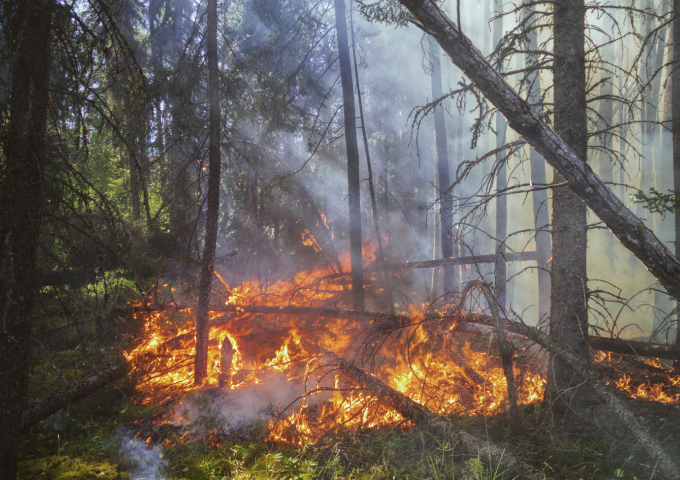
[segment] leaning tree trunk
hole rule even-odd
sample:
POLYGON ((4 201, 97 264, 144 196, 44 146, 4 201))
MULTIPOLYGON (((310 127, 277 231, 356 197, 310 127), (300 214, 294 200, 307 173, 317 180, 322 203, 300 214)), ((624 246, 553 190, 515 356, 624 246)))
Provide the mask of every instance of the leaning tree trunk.
MULTIPOLYGON (((554 188, 553 193, 553 259, 551 273, 552 286, 551 301, 550 336, 557 342, 570 347, 577 355, 587 360, 589 353, 588 342, 586 254, 587 238, 586 205, 570 188, 554 188)), ((554 125, 561 138, 570 146, 580 159, 586 160, 587 142, 586 78, 585 65, 585 0, 558 0, 554 7, 554 125)), ((575 382, 581 382, 560 356, 552 356, 550 374, 551 388, 557 392, 571 391, 570 397, 576 393, 575 382)), ((555 173, 557 183, 565 182, 563 176, 555 173)))
MULTIPOLYGON (((539 320, 549 319, 551 306, 551 290, 550 261, 552 254, 550 231, 550 218, 548 208, 548 199, 547 190, 540 189, 532 192, 533 209, 534 215, 536 251, 538 255, 537 267, 539 320)), ((535 185, 547 184, 545 161, 534 148, 530 148, 531 181, 535 185)), ((530 105, 538 106, 540 102, 540 77, 537 69, 528 74, 528 101, 530 105)), ((531 53, 539 50, 536 27, 537 22, 534 11, 530 6, 526 14, 535 16, 527 23, 528 48, 531 53)), ((525 68, 537 68, 537 54, 530 53, 526 55, 525 68)))
MULTIPOLYGON (((444 109, 440 104, 434 111, 435 141, 437 163, 438 191, 440 211, 441 254, 443 259, 453 257, 453 211, 452 192, 448 191, 451 184, 446 132, 446 123, 444 109)), ((430 52, 432 100, 434 101, 442 96, 442 79, 441 64, 439 52, 440 48, 434 40, 430 39, 429 48, 430 52)), ((443 273, 443 282, 444 294, 449 295, 457 288, 459 281, 455 273, 457 266, 444 266, 443 273)))
POLYGON ((1 325, 0 332, 0 480, 15 480, 17 473, 17 460, 22 408, 27 392, 31 326, 31 312, 34 295, 37 249, 41 218, 41 200, 44 170, 47 162, 45 140, 48 100, 49 55, 53 2, 42 0, 14 0, 5 2, 4 12, 8 17, 5 24, 12 27, 2 32, 6 47, 10 50, 9 81, 6 96, 9 111, 1 127, 3 136, 2 148, 3 166, 0 172, 0 305, 1 325))
POLYGON ((209 163, 206 230, 201 274, 199 286, 199 297, 197 309, 196 339, 195 373, 194 382, 199 386, 207 375, 209 328, 208 321, 209 313, 210 295, 214 271, 215 255, 218 225, 220 173, 221 164, 220 153, 220 129, 219 88, 219 77, 217 51, 217 0, 209 0, 207 13, 208 87, 209 115, 209 163))
POLYGON ((474 86, 506 117, 509 125, 543 156, 545 160, 559 172, 566 181, 568 187, 582 199, 614 234, 625 247, 635 254, 675 299, 680 299, 680 262, 643 222, 628 209, 599 178, 585 162, 585 156, 579 156, 552 128, 548 126, 489 63, 470 41, 439 8, 432 0, 398 0, 414 15, 414 22, 435 37, 440 45, 453 61, 471 81, 474 86))
POLYGON ((360 191, 359 157, 356 128, 356 119, 353 82, 351 68, 344 0, 334 0, 341 82, 343 94, 343 107, 345 127, 345 139, 347 154, 350 235, 351 273, 353 304, 354 309, 360 311, 365 308, 365 298, 363 284, 362 240, 361 224, 360 191))

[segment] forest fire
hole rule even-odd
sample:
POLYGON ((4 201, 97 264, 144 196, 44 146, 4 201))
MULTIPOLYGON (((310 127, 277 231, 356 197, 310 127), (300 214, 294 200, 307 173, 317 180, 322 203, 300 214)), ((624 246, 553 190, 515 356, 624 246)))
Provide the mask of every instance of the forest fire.
MULTIPOLYGON (((507 406, 507 384, 500 361, 493 350, 492 341, 484 337, 453 336, 423 322, 423 309, 411 306, 410 323, 397 329, 388 329, 359 318, 337 318, 331 314, 303 315, 251 313, 252 307, 296 306, 327 312, 322 308, 334 305, 345 291, 340 281, 320 283, 334 271, 329 267, 299 274, 291 281, 280 281, 263 291, 257 282, 249 281, 233 289, 220 277, 224 291, 214 293, 228 309, 215 307, 210 313, 209 374, 201 386, 194 386, 193 371, 195 310, 191 308, 169 308, 137 314, 145 316, 145 340, 126 355, 140 377, 138 388, 147 403, 154 403, 164 391, 185 392, 203 389, 224 389, 224 396, 259 385, 285 380, 294 393, 269 423, 271 441, 298 444, 319 439, 325 432, 341 429, 352 430, 383 427, 409 428, 414 424, 344 373, 337 359, 348 359, 405 396, 435 413, 482 416, 496 413, 507 406)), ((680 400, 680 376, 667 374, 662 378, 640 381, 623 372, 621 376, 609 383, 628 396, 675 404, 680 400)), ((518 402, 523 405, 543 400, 545 377, 527 366, 529 362, 515 362, 515 377, 518 381, 518 402)), ((611 361, 610 355, 598 354, 594 359, 599 362, 611 361)))
MULTIPOLYGON (((156 402, 159 393, 170 391, 185 392, 222 386, 226 394, 272 381, 277 383, 283 373, 286 382, 295 386, 295 397, 270 424, 270 440, 294 443, 317 439, 326 431, 338 429, 360 429, 399 425, 404 429, 413 424, 344 374, 337 361, 338 357, 350 360, 410 399, 438 414, 454 413, 476 416, 497 413, 507 402, 506 380, 498 358, 488 354, 492 344, 482 337, 472 348, 469 337, 446 341, 441 332, 419 321, 423 315, 420 309, 411 307, 412 325, 397 329, 386 329, 361 319, 335 318, 331 315, 265 315, 247 312, 241 307, 289 305, 322 308, 334 305, 345 291, 340 281, 321 283, 317 280, 334 273, 329 267, 298 274, 293 281, 280 281, 263 292, 256 282, 248 282, 231 289, 222 278, 222 302, 233 310, 227 313, 216 307, 210 313, 209 374, 201 386, 194 386, 193 371, 195 309, 164 309, 136 315, 145 315, 145 340, 126 355, 140 378, 138 388, 145 396, 144 403, 156 402), (459 360, 452 363, 451 350, 459 360)), ((538 373, 515 367, 515 374, 519 380, 519 402, 525 404, 543 400, 544 378, 538 373)))

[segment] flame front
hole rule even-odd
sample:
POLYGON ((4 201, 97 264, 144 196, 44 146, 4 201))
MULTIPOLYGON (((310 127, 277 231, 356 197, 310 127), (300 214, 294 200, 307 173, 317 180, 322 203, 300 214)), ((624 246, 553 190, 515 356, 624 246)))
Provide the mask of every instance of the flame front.
MULTIPOLYGON (((297 444, 318 439, 326 432, 338 429, 359 429, 385 427, 411 428, 411 422, 360 385, 352 383, 332 361, 325 362, 316 352, 306 350, 304 345, 315 345, 357 364, 399 392, 436 413, 478 416, 495 414, 507 404, 506 380, 499 359, 477 345, 474 349, 468 341, 451 338, 442 343, 441 334, 421 324, 403 328, 390 335, 377 333, 364 322, 327 316, 259 315, 240 311, 224 314, 215 309, 209 314, 212 325, 210 330, 208 375, 202 386, 193 385, 194 330, 195 310, 186 309, 178 311, 155 312, 145 315, 144 341, 126 355, 140 376, 138 388, 145 395, 145 402, 156 402, 161 392, 173 391, 184 392, 201 388, 217 388, 222 373, 230 373, 229 389, 234 390, 264 383, 274 374, 284 374, 287 380, 300 387, 301 398, 293 412, 285 411, 270 423, 270 440, 297 444), (228 363, 223 366, 222 345, 230 347, 228 363), (451 349, 469 368, 450 360, 451 349)), ((225 290, 221 303, 232 306, 293 306, 324 308, 331 306, 348 293, 341 281, 327 281, 322 279, 335 273, 330 267, 297 274, 292 281, 280 281, 264 290, 256 281, 249 281, 232 288, 220 277, 225 290)), ((680 394, 669 394, 656 384, 634 384, 629 377, 624 376, 614 383, 616 388, 630 395, 675 404, 680 400, 680 394)), ((527 370, 521 371, 516 365, 520 403, 527 404, 542 401, 545 380, 541 374, 527 370)), ((422 318, 422 310, 412 306, 411 317, 422 318)), ((680 377, 676 377, 674 385, 680 387, 680 377)))

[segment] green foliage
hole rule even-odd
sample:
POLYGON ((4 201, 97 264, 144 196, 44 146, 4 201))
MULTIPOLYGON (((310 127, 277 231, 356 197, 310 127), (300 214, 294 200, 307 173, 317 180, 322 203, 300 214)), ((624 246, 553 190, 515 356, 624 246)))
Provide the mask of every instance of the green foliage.
POLYGON ((393 25, 397 27, 405 26, 414 18, 397 0, 380 0, 370 3, 362 0, 358 0, 359 13, 368 21, 373 22, 384 23, 388 25, 393 25))
POLYGON ((32 480, 38 478, 48 480, 92 480, 96 479, 111 480, 120 480, 130 478, 125 474, 121 474, 118 470, 117 466, 108 460, 91 460, 82 457, 58 456, 46 457, 35 460, 25 460, 19 463, 19 474, 18 478, 21 480, 32 480))
POLYGON ((669 190, 668 194, 664 194, 651 187, 649 195, 647 195, 641 191, 631 195, 631 201, 635 204, 642 204, 644 208, 653 213, 658 213, 664 218, 667 213, 674 213, 677 205, 674 191, 669 190))

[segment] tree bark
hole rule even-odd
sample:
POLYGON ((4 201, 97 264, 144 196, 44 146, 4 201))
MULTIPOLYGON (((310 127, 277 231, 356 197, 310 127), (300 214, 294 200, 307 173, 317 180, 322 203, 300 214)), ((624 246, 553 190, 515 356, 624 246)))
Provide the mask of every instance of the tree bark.
MULTIPOLYGON (((673 0, 673 37, 672 41, 673 45, 673 63, 671 77, 672 101, 671 105, 672 125, 672 154, 674 189, 676 199, 680 198, 680 0, 673 0)), ((680 211, 676 203, 676 208, 674 216, 675 236, 675 252, 676 258, 680 258, 680 211)), ((676 346, 680 346, 680 315, 678 313, 676 331, 676 346)), ((676 300, 679 300, 676 295, 676 300)))
POLYGON ((568 364, 570 368, 579 374, 593 389, 596 394, 611 410, 618 418, 622 425, 636 442, 652 460, 655 470, 662 474, 665 478, 672 479, 680 478, 680 470, 658 441, 638 419, 636 415, 629 409, 621 399, 620 395, 602 381, 596 373, 592 371, 587 361, 568 346, 555 340, 537 329, 515 321, 514 327, 517 332, 534 341, 551 352, 560 356, 564 363, 568 364))
MULTIPOLYGON (((498 244, 494 275, 494 282, 498 304, 503 311, 507 306, 507 264, 505 259, 507 248, 507 195, 498 195, 496 199, 496 228, 495 233, 498 244)), ((507 171, 506 150, 497 152, 496 162, 502 162, 497 174, 496 187, 497 192, 503 192, 507 186, 507 171)), ((502 148, 506 143, 507 122, 501 114, 496 113, 496 149, 502 148)), ((503 17, 499 16, 494 22, 493 29, 493 48, 497 48, 503 36, 503 17)), ((502 14, 503 4, 501 0, 495 0, 495 10, 497 15, 502 14)), ((503 66, 499 65, 501 72, 503 66)))
POLYGON ((356 128, 356 118, 354 98, 354 89, 351 68, 344 0, 334 0, 335 15, 341 80, 343 96, 343 107, 345 127, 345 139, 347 154, 348 188, 350 235, 351 271, 353 308, 359 312, 365 309, 365 298, 363 282, 362 241, 361 222, 359 157, 356 128))
POLYGON ((56 5, 51 1, 37 0, 5 1, 2 34, 9 52, 9 86, 6 95, 9 113, 3 126, 2 165, 0 172, 0 295, 0 463, 0 480, 15 480, 17 473, 17 444, 20 432, 21 410, 27 392, 28 364, 30 351, 31 313, 34 295, 37 249, 41 217, 41 201, 46 163, 46 129, 48 102, 49 54, 53 11, 56 5))
MULTIPOLYGON (((369 149, 366 122, 364 114, 357 59, 353 21, 352 13, 350 12, 352 39, 352 53, 356 83, 357 97, 361 122, 362 137, 365 151, 369 188, 373 219, 380 261, 383 265, 387 265, 388 260, 383 247, 378 210, 373 177, 373 172, 369 149)), ((388 304, 388 311, 394 314, 394 300, 392 278, 388 273, 385 274, 386 290, 386 300, 388 304)))
POLYGON ((552 165, 567 182, 569 187, 583 200, 616 236, 624 246, 637 256, 674 298, 680 299, 680 263, 654 233, 617 198, 584 161, 585 157, 578 154, 547 125, 486 60, 465 35, 461 33, 432 0, 399 0, 414 15, 420 26, 435 37, 442 48, 479 90, 506 118, 510 127, 516 131, 552 165))
POLYGON ((209 329, 208 320, 210 309, 210 295, 214 271, 215 256, 219 213, 219 195, 221 162, 220 155, 220 132, 219 77, 217 47, 217 0, 209 0, 207 14, 208 97, 209 105, 209 163, 206 230, 201 275, 200 279, 196 329, 195 384, 200 386, 207 374, 209 329))
MULTIPOLYGON (((435 142, 437 162, 438 191, 440 216, 441 252, 442 258, 453 258, 453 210, 452 193, 447 191, 451 185, 450 178, 450 170, 447 143, 445 114, 442 106, 437 106, 434 111, 435 142)), ((434 39, 430 38, 429 47, 429 58, 431 66, 431 86, 433 101, 443 96, 442 88, 442 76, 440 54, 440 49, 434 39)), ((454 292, 460 282, 455 273, 456 269, 455 265, 444 265, 443 278, 443 284, 444 294, 449 295, 454 292)))
MULTIPOLYGON (((553 340, 567 346, 586 361, 589 357, 588 342, 586 251, 587 237, 586 206, 572 189, 553 188, 553 258, 551 272, 552 285, 551 300, 550 333, 553 340)), ((560 136, 579 158, 585 160, 587 153, 587 124, 585 56, 585 0, 558 0, 554 8, 554 126, 560 136)), ((549 372, 549 387, 557 393, 571 392, 567 403, 580 390, 572 387, 582 382, 561 356, 552 356, 549 372)), ((556 173, 555 182, 562 183, 564 178, 556 173)))

